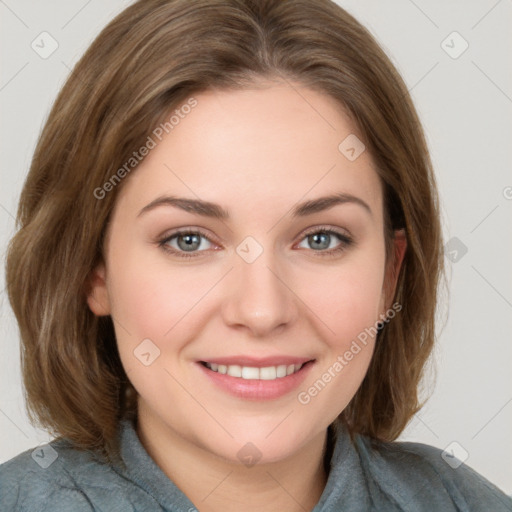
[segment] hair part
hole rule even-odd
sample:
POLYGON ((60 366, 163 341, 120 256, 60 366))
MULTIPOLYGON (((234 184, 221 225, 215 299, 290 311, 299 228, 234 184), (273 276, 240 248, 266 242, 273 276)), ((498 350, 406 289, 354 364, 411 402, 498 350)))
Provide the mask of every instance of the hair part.
POLYGON ((361 387, 332 427, 344 423, 351 432, 386 440, 395 440, 419 407, 418 386, 435 339, 434 320, 438 285, 443 269, 442 240, 435 180, 422 128, 403 80, 370 33, 349 14, 330 0, 260 0, 140 0, 122 12, 101 32, 73 70, 59 94, 41 134, 19 202, 16 233, 8 248, 6 271, 9 298, 20 328, 22 371, 30 420, 54 434, 71 440, 77 448, 97 450, 109 458, 117 452, 117 430, 120 419, 136 416, 136 393, 124 371, 118 354, 112 318, 94 316, 86 302, 90 273, 102 259, 106 227, 124 179, 99 201, 93 191, 107 182, 171 111, 193 95, 212 88, 227 90, 251 87, 260 79, 278 79, 298 83, 334 98, 355 122, 383 183, 386 254, 388 262, 392 256, 394 230, 404 228, 408 244, 393 300, 403 305, 400 314, 379 332, 375 352, 361 387))

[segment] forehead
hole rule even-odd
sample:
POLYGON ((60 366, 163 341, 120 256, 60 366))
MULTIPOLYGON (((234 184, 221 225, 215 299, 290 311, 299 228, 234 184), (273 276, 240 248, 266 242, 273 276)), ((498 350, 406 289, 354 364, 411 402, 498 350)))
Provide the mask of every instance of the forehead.
POLYGON ((369 152, 365 151, 355 160, 349 160, 339 147, 344 140, 357 141, 354 137, 362 138, 356 125, 345 113, 341 105, 331 97, 291 82, 263 82, 250 88, 238 90, 209 90, 194 96, 197 105, 180 116, 179 122, 159 140, 155 139, 156 144, 124 184, 117 202, 132 209, 140 208, 164 193, 198 198, 227 205, 230 211, 238 207, 268 209, 270 205, 291 205, 301 200, 342 192, 359 196, 380 213, 381 207, 381 186, 369 152))

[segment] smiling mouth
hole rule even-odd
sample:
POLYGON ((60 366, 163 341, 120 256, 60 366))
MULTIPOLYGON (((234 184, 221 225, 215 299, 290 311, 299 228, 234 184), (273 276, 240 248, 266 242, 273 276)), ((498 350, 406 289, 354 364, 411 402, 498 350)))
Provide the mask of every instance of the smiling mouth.
POLYGON ((255 367, 236 365, 225 365, 201 361, 201 364, 210 370, 217 373, 231 376, 232 377, 248 380, 265 380, 269 381, 284 378, 294 374, 301 370, 303 367, 313 362, 313 360, 300 364, 281 365, 264 367, 255 367))

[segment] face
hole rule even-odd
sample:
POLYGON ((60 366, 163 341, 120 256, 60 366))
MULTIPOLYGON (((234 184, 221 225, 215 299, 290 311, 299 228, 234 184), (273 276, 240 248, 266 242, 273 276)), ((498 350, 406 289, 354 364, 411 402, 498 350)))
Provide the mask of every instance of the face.
MULTIPOLYGON (((162 428, 194 446, 233 461, 239 461, 238 450, 250 441, 260 451, 261 462, 285 459, 322 433, 347 405, 362 382, 372 356, 375 341, 371 329, 363 344, 361 333, 374 326, 389 306, 384 289, 395 288, 385 264, 382 188, 368 150, 356 157, 337 148, 343 140, 359 131, 333 99, 298 85, 271 82, 240 91, 209 91, 195 96, 197 104, 152 150, 122 186, 108 227, 104 263, 97 267, 88 303, 96 315, 112 314, 122 363, 139 396, 139 419, 162 428), (318 202, 319 198, 336 195, 344 200, 318 202)), ((404 247, 396 243, 399 266, 404 247)))

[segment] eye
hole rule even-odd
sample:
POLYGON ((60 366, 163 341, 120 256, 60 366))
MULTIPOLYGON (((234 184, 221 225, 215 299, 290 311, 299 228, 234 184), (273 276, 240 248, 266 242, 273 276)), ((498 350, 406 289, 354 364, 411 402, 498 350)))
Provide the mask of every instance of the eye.
MULTIPOLYGON (((164 250, 174 255, 181 257, 193 257, 197 256, 197 252, 203 252, 205 248, 202 242, 204 240, 210 244, 212 243, 206 234, 199 230, 181 230, 183 231, 178 231, 171 235, 160 241, 159 244, 164 250), (201 246, 203 250, 198 251, 201 246)), ((206 247, 207 250, 210 247, 206 247)))
POLYGON ((309 244, 311 248, 321 256, 334 256, 343 251, 353 244, 352 238, 340 231, 326 227, 317 227, 312 230, 305 233, 304 243, 309 244), (337 238, 340 243, 338 245, 333 247, 332 243, 335 243, 337 238))

